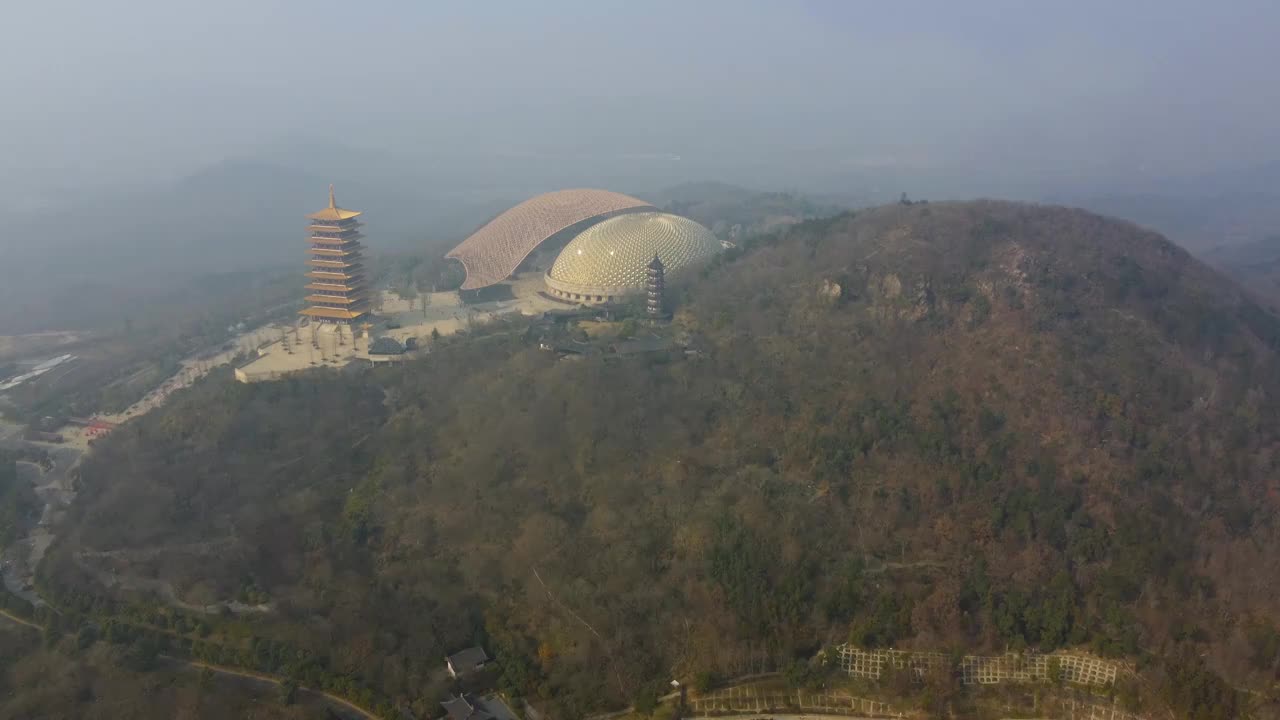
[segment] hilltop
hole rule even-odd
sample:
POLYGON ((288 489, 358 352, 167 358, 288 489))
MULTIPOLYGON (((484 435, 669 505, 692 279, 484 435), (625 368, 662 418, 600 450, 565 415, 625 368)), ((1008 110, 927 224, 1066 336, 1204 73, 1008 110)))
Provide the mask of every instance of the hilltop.
POLYGON ((832 643, 974 651, 1072 647, 1141 663, 1149 683, 1135 705, 1188 717, 1233 717, 1244 703, 1225 683, 1267 689, 1275 679, 1277 637, 1276 482, 1279 321, 1238 287, 1155 233, 1078 210, 986 201, 888 206, 799 224, 733 248, 684 290, 671 332, 701 352, 559 361, 513 327, 480 339, 443 342, 426 359, 403 368, 354 374, 324 373, 247 386, 217 374, 112 435, 83 463, 81 497, 42 570, 42 591, 65 606, 101 614, 140 596, 106 589, 98 580, 117 572, 189 605, 238 602, 269 609, 242 613, 214 637, 270 639, 424 713, 443 691, 435 658, 480 640, 499 658, 502 687, 568 718, 618 706, 676 677, 786 666, 832 643))

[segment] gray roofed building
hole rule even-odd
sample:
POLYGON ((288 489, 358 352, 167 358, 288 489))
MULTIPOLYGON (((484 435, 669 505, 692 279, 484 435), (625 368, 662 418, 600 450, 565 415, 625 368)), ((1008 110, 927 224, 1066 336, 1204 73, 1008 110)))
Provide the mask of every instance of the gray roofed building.
POLYGON ((598 348, 590 343, 570 339, 568 340, 556 340, 543 338, 539 344, 540 349, 545 350, 552 351, 562 355, 590 355, 598 352, 598 348))
POLYGON ((405 348, 400 342, 393 338, 384 336, 380 337, 373 341, 368 350, 370 355, 398 355, 405 353, 405 348))
POLYGON ((483 714, 478 710, 477 705, 473 700, 465 696, 458 696, 450 700, 440 703, 445 709, 449 720, 478 720, 487 716, 483 714))
POLYGON ((447 720, 516 720, 515 716, 502 700, 494 694, 479 700, 471 695, 460 695, 440 704, 445 708, 447 720))
POLYGON ((490 660, 483 648, 477 646, 473 646, 454 653, 446 658, 447 669, 451 677, 456 678, 479 669, 490 660))

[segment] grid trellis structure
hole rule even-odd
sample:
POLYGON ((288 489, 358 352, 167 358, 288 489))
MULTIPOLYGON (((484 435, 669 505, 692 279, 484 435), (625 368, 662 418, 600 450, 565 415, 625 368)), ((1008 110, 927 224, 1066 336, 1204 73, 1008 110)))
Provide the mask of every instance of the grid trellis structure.
MULTIPOLYGON (((1086 655, 1065 653, 1043 654, 1032 653, 1022 654, 1011 653, 997 656, 963 656, 956 667, 961 683, 967 685, 985 685, 1006 683, 1047 682, 1053 677, 1055 664, 1063 681, 1082 685, 1105 686, 1115 682, 1120 671, 1120 665, 1086 655)), ((837 647, 840 668, 851 677, 879 679, 884 668, 891 663, 897 669, 911 668, 919 678, 933 668, 946 667, 949 661, 941 653, 888 650, 865 650, 848 644, 837 647)))
POLYGON ((836 714, 848 714, 892 718, 906 718, 906 714, 881 701, 855 697, 841 693, 808 692, 801 690, 786 691, 774 690, 764 690, 752 687, 733 687, 689 699, 688 708, 693 715, 713 715, 727 713, 755 713, 791 709, 817 713, 836 714))
POLYGON ((1008 682, 1037 682, 1051 679, 1049 655, 1024 655, 1011 654, 998 656, 966 656, 961 659, 960 668, 961 682, 966 685, 981 684, 998 684, 1008 682))
POLYGON ((946 667, 948 662, 946 656, 941 653, 931 652, 918 652, 891 650, 865 650, 846 645, 838 647, 841 666, 851 677, 879 679, 887 665, 898 670, 911 669, 916 676, 922 678, 932 669, 946 667))

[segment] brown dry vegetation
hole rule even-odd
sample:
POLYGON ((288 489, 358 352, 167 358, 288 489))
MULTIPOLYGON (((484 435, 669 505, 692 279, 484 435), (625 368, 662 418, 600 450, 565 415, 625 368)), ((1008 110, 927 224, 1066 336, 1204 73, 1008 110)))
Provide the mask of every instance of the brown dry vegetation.
POLYGON ((448 344, 417 364, 359 375, 322 374, 245 387, 219 374, 114 434, 85 464, 75 524, 47 559, 42 582, 60 600, 101 613, 103 590, 77 570, 72 553, 236 538, 237 546, 197 562, 153 566, 178 587, 273 601, 275 614, 235 622, 239 631, 308 649, 338 672, 429 712, 443 653, 481 639, 502 662, 502 685, 569 718, 635 698, 671 677, 782 666, 831 642, 975 650, 1072 646, 1150 663, 1154 693, 1141 701, 1189 717, 1231 717, 1242 703, 1208 668, 1239 684, 1268 689, 1276 678, 1279 560, 1274 556, 1279 321, 1218 275, 1153 233, 1072 209, 981 202, 887 207, 802 225, 728 253, 682 298, 676 331, 701 336, 709 349, 702 357, 593 358, 563 364, 515 336, 448 344))
POLYGON ((247 720, 299 720, 334 717, 319 703, 285 705, 276 686, 222 678, 168 663, 142 669, 132 667, 128 652, 102 644, 77 650, 75 638, 64 638, 47 645, 38 633, 4 624, 0 626, 0 717, 51 720, 117 720, 121 718, 165 718, 193 720, 235 717, 247 720))

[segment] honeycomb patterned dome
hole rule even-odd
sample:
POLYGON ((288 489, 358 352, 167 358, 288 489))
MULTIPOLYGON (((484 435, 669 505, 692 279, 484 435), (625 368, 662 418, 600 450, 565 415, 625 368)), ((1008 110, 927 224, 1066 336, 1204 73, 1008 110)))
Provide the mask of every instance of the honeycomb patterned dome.
POLYGON ((687 218, 661 212, 634 212, 609 218, 584 230, 571 240, 560 253, 547 274, 547 284, 554 291, 592 295, 624 295, 644 291, 648 277, 648 265, 656 255, 661 259, 667 276, 679 275, 681 271, 713 256, 722 250, 720 242, 707 228, 687 218))

